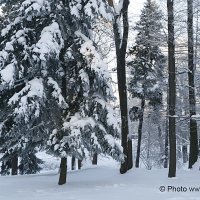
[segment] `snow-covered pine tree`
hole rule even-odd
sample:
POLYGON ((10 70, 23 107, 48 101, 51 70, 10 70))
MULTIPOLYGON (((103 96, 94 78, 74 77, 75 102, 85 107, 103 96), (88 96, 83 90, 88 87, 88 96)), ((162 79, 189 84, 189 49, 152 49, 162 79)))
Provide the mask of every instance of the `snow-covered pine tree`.
MULTIPOLYGON (((70 37, 63 39, 69 44, 65 46, 63 65, 66 73, 66 101, 68 105, 65 118, 63 125, 60 129, 54 129, 49 139, 48 144, 52 153, 53 152, 60 157, 66 158, 68 156, 72 156, 81 160, 91 153, 103 153, 111 156, 117 160, 122 160, 123 158, 121 146, 114 140, 119 137, 118 125, 111 103, 114 99, 111 86, 110 85, 110 78, 106 63, 103 62, 93 41, 92 32, 92 27, 97 17, 101 17, 107 20, 111 20, 112 16, 107 11, 107 2, 103 0, 91 1, 75 1, 71 0, 65 2, 66 15, 63 20, 70 23, 65 23, 63 29, 68 30, 70 37), (69 25, 70 29, 65 26, 69 25)), ((64 184, 66 180, 66 160, 62 160, 61 167, 61 174, 59 184, 64 184)))
POLYGON ((60 11, 58 1, 50 0, 19 0, 17 1, 1 1, 3 8, 4 27, 1 31, 0 40, 0 103, 1 108, 0 121, 1 144, 0 146, 1 158, 4 174, 8 171, 14 157, 21 157, 20 169, 21 173, 33 173, 38 172, 41 161, 35 157, 35 153, 39 147, 43 148, 50 132, 57 126, 61 124, 63 111, 68 106, 61 93, 63 75, 64 75, 59 59, 60 54, 64 44, 59 25, 56 21, 60 11))
POLYGON ((140 108, 133 108, 130 113, 132 115, 132 119, 139 120, 138 133, 138 141, 136 163, 136 167, 139 167, 139 163, 140 151, 142 132, 143 118, 145 106, 147 102, 157 113, 162 102, 162 89, 160 84, 161 82, 163 69, 165 64, 165 58, 160 49, 161 43, 163 37, 161 33, 162 24, 161 22, 162 14, 154 1, 147 0, 141 14, 139 22, 136 23, 135 30, 139 32, 136 37, 136 41, 134 46, 130 48, 129 53, 134 58, 128 64, 131 70, 131 73, 129 85, 129 91, 133 98, 138 98, 141 100, 141 104, 140 108))
MULTIPOLYGON (((0 70, 1 78, 1 99, 2 105, 1 120, 1 153, 3 153, 2 161, 6 162, 12 159, 13 153, 17 154, 22 160, 31 160, 30 157, 23 158, 26 156, 32 156, 37 147, 44 147, 48 135, 52 132, 48 142, 48 148, 58 156, 65 158, 69 155, 79 158, 84 158, 88 152, 108 154, 118 160, 123 159, 121 147, 114 139, 119 138, 118 125, 113 112, 110 102, 113 98, 109 82, 110 78, 108 73, 106 64, 103 62, 92 41, 92 24, 97 16, 105 17, 111 19, 111 15, 107 14, 107 9, 106 2, 102 0, 94 1, 75 1, 71 0, 63 1, 53 0, 49 1, 45 0, 22 0, 15 2, 6 2, 4 6, 8 10, 13 10, 13 12, 5 13, 7 20, 6 26, 1 33, 1 66, 0 70)), ((60 163, 66 169, 66 160, 60 163)))

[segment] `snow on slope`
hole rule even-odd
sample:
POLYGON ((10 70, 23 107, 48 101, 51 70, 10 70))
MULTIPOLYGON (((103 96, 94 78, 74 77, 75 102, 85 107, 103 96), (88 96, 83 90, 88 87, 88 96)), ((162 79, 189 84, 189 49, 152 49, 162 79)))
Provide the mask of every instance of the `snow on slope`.
POLYGON ((163 186, 186 187, 189 191, 189 187, 200 187, 200 175, 199 171, 194 171, 182 170, 178 171, 178 178, 172 179, 167 179, 167 170, 156 170, 134 169, 123 175, 120 175, 118 170, 116 167, 106 166, 108 167, 102 166, 98 167, 92 167, 78 171, 70 172, 68 175, 68 184, 61 186, 57 186, 58 174, 52 173, 45 174, 10 177, 0 177, 0 199, 3 200, 124 200, 122 199, 131 200, 200 200, 200 190, 195 192, 176 192, 170 191, 163 192, 159 191, 159 186, 163 186))

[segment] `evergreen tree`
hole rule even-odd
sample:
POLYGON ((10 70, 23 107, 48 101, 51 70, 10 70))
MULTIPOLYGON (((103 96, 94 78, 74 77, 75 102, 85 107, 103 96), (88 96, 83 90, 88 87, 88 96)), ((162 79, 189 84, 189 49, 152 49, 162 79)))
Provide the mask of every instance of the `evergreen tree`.
POLYGON ((34 156, 37 148, 46 148, 49 152, 61 157, 61 178, 58 184, 63 184, 66 180, 66 159, 68 155, 82 160, 87 154, 87 152, 102 153, 110 155, 117 160, 122 160, 123 156, 121 146, 116 142, 115 138, 119 138, 118 124, 110 102, 114 100, 110 83, 110 77, 106 65, 102 60, 95 45, 92 40, 92 26, 95 22, 95 18, 102 17, 108 20, 112 20, 112 15, 108 11, 107 1, 103 0, 94 1, 56 0, 20 0, 16 2, 6 2, 4 6, 5 17, 8 19, 1 34, 0 70, 1 78, 1 93, 2 111, 0 116, 2 145, 0 150, 3 155, 1 160, 5 162, 17 154, 21 159, 20 169, 21 173, 35 173, 39 168, 41 161, 34 156), (12 15, 8 12, 9 9, 13 10, 12 15))
POLYGON ((56 154, 64 157, 67 155, 73 156, 81 160, 91 152, 99 154, 100 153, 104 153, 109 155, 118 160, 122 159, 121 149, 119 144, 115 142, 115 138, 119 138, 118 124, 110 102, 114 100, 110 83, 110 77, 107 69, 107 65, 102 61, 101 57, 98 53, 92 40, 92 35, 89 30, 93 27, 90 25, 96 22, 94 21, 96 15, 103 17, 106 19, 112 19, 109 17, 102 14, 106 12, 106 1, 98 1, 97 5, 94 1, 92 1, 82 6, 82 10, 79 9, 75 15, 73 11, 77 9, 77 3, 69 4, 69 15, 71 23, 71 41, 74 41, 66 49, 65 57, 63 62, 66 67, 67 79, 67 92, 66 100, 69 106, 66 110, 67 114, 61 129, 55 129, 50 136, 49 145, 56 154), (89 8, 91 12, 87 12, 89 8))
POLYGON ((162 89, 160 84, 162 77, 162 73, 165 62, 165 58, 161 51, 160 47, 162 39, 161 28, 162 28, 161 21, 161 17, 162 15, 158 7, 154 1, 148 0, 145 4, 140 17, 140 21, 136 24, 135 28, 138 32, 136 39, 135 44, 129 51, 129 55, 134 56, 133 60, 131 60, 128 64, 131 70, 131 73, 129 85, 129 91, 133 98, 138 98, 141 100, 141 104, 140 108, 134 107, 130 110, 131 120, 139 120, 138 133, 138 141, 136 163, 136 167, 139 167, 139 163, 140 151, 142 135, 142 130, 144 114, 145 107, 147 103, 152 108, 154 112, 158 112, 162 103, 162 89))
POLYGON ((66 174, 65 158, 69 155, 78 159, 81 160, 91 152, 97 154, 102 153, 107 154, 118 160, 122 160, 122 151, 120 145, 116 143, 115 138, 119 138, 118 124, 111 106, 110 102, 114 100, 110 84, 110 77, 107 69, 107 65, 102 61, 101 57, 98 53, 94 43, 92 40, 92 26, 95 22, 95 18, 99 16, 104 18, 107 20, 112 19, 110 14, 107 14, 107 5, 106 1, 91 1, 78 3, 75 1, 68 1, 65 6, 67 15, 65 21, 71 21, 69 25, 70 29, 65 28, 65 30, 71 30, 67 33, 71 36, 65 39, 65 49, 62 61, 63 68, 66 73, 66 101, 69 105, 66 111, 63 126, 58 129, 54 129, 48 142, 50 150, 58 156, 62 157, 59 184, 64 184, 66 180, 65 178, 66 174))
POLYGON ((56 21, 59 11, 57 8, 56 1, 41 1, 35 0, 31 1, 25 0, 19 0, 17 1, 5 1, 3 5, 4 27, 1 32, 0 43, 0 92, 1 112, 0 116, 1 128, 1 142, 0 151, 2 154, 1 162, 8 163, 16 155, 22 157, 21 161, 23 166, 23 173, 34 173, 39 169, 40 159, 34 158, 36 147, 43 147, 48 137, 49 130, 58 125, 62 121, 60 116, 67 105, 61 93, 62 79, 62 70, 60 66, 59 57, 61 50, 64 45, 59 26, 56 21), (30 168, 25 170, 24 160, 32 162, 26 163, 30 168))

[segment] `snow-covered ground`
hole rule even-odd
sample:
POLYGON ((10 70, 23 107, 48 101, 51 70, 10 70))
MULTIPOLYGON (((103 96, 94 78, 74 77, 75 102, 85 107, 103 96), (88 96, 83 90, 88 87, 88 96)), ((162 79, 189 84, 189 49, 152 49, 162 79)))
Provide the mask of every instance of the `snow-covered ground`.
POLYGON ((96 167, 88 166, 79 171, 68 172, 67 184, 60 186, 57 185, 58 177, 58 172, 47 172, 37 175, 33 175, 0 177, 0 199, 3 200, 75 200, 142 200, 200 200, 200 171, 196 170, 191 171, 187 170, 178 170, 177 174, 177 178, 171 179, 167 179, 167 170, 164 169, 156 170, 134 169, 123 175, 120 175, 117 165, 109 164, 106 166, 101 165, 96 167), (195 187, 195 190, 199 190, 199 191, 190 191, 191 187, 195 187), (163 186, 161 189, 166 191, 162 192, 158 189, 163 186))

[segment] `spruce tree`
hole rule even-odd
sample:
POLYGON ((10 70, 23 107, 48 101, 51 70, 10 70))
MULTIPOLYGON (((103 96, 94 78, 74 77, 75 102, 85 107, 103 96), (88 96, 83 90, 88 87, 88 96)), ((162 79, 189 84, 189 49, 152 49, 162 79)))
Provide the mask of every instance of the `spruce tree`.
POLYGON ((161 44, 163 36, 162 37, 161 30, 162 26, 161 21, 162 14, 158 7, 154 1, 148 0, 145 5, 140 16, 140 21, 136 23, 135 30, 139 32, 136 37, 135 45, 129 49, 129 54, 132 60, 128 64, 131 70, 131 73, 129 85, 129 92, 133 98, 138 98, 142 101, 140 107, 133 107, 129 112, 132 120, 139 120, 138 133, 138 141, 136 163, 136 167, 139 167, 139 163, 140 151, 142 135, 142 130, 144 115, 145 106, 150 106, 154 112, 158 112, 162 103, 162 89, 160 85, 161 84, 162 74, 165 62, 165 58, 160 49, 161 44))
POLYGON ((2 112, 0 116, 1 128, 1 147, 0 151, 3 155, 1 160, 5 163, 11 159, 16 155, 20 157, 21 162, 19 166, 20 173, 34 173, 39 170, 39 164, 42 162, 34 156, 37 149, 47 149, 48 152, 61 157, 61 177, 59 184, 65 183, 66 179, 66 172, 67 156, 72 156, 81 160, 86 156, 88 152, 108 154, 117 160, 122 160, 123 156, 121 146, 114 140, 119 137, 118 124, 111 103, 114 99, 110 82, 110 77, 108 72, 106 63, 103 62, 93 41, 92 34, 92 27, 97 17, 101 17, 107 20, 111 20, 112 16, 108 11, 107 1, 103 0, 94 1, 54 0, 20 0, 15 2, 5 2, 4 7, 5 19, 6 17, 5 26, 1 33, 0 71, 2 112))
POLYGON ((22 168, 23 173, 34 173, 39 170, 39 165, 41 161, 35 157, 35 153, 38 148, 43 148, 47 140, 49 131, 53 130, 52 127, 58 126, 61 120, 59 116, 67 106, 61 91, 63 71, 60 66, 59 57, 60 53, 63 48, 64 44, 59 25, 56 21, 59 11, 56 6, 56 1, 40 1, 36 0, 32 1, 22 0, 16 1, 5 1, 3 5, 4 26, 1 32, 0 42, 0 90, 1 112, 0 116, 1 128, 1 141, 0 151, 2 154, 1 160, 5 163, 11 162, 16 155, 22 158, 20 166, 22 168), (25 165, 24 161, 31 161, 25 165), (25 169, 25 166, 29 166, 29 169, 25 169))
POLYGON ((54 129, 48 142, 50 151, 61 157, 62 157, 59 184, 64 184, 66 180, 66 159, 64 160, 68 155, 82 160, 88 154, 88 152, 109 154, 116 159, 121 160, 122 158, 121 147, 115 142, 115 138, 119 137, 118 127, 110 102, 113 98, 111 87, 108 82, 110 78, 108 73, 106 64, 102 61, 101 57, 98 53, 92 40, 91 30, 95 17, 100 16, 106 19, 111 19, 111 15, 104 15, 107 11, 106 1, 89 1, 87 2, 81 1, 81 4, 73 1, 67 1, 65 6, 67 14, 65 20, 70 22, 70 29, 65 28, 70 36, 66 42, 71 41, 66 47, 62 61, 66 74, 66 101, 69 106, 66 110, 63 126, 58 129, 54 129))
MULTIPOLYGON (((66 116, 64 119, 63 126, 59 129, 54 129, 49 139, 48 143, 50 151, 56 155, 62 157, 72 156, 81 160, 91 153, 94 154, 98 154, 102 153, 107 154, 118 160, 122 160, 122 150, 120 145, 114 140, 119 137, 118 125, 111 103, 114 99, 110 83, 110 78, 107 67, 99 54, 91 34, 92 25, 95 24, 95 17, 103 17, 107 20, 112 19, 110 14, 104 15, 107 11, 107 5, 106 1, 89 1, 85 4, 81 0, 81 9, 77 9, 79 3, 70 1, 67 7, 68 18, 71 22, 70 37, 71 44, 66 49, 65 55, 63 60, 63 64, 66 68, 66 101, 69 106, 66 110, 66 116)), ((59 184, 65 183, 63 177, 66 172, 61 173, 67 169, 65 168, 61 172, 59 184)))

